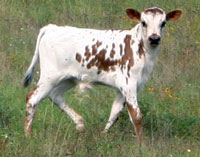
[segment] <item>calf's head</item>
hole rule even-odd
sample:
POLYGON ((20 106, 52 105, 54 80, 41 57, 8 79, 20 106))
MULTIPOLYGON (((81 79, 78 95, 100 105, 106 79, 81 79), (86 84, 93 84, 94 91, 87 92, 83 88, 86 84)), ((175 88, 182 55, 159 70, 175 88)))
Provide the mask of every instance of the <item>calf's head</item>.
POLYGON ((178 19, 181 15, 183 13, 179 10, 175 10, 170 12, 166 14, 162 9, 156 7, 152 7, 145 10, 141 13, 134 9, 129 8, 129 9, 126 10, 127 15, 133 20, 140 22, 140 26, 139 26, 141 31, 141 35, 144 42, 147 43, 148 46, 152 48, 156 48, 160 43, 162 36, 164 27, 165 27, 166 22, 170 21, 174 21, 178 19))

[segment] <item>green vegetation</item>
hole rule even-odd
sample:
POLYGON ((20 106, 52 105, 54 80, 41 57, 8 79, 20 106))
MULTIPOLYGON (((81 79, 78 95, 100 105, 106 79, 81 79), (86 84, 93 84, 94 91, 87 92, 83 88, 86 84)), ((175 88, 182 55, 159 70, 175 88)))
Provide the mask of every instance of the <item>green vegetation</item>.
POLYGON ((0 156, 69 156, 94 157, 121 156, 130 157, 134 156, 153 157, 200 157, 200 152, 200 61, 200 0, 139 0, 105 0, 107 1, 98 0, 0 0, 0 156), (31 88, 35 86, 38 76, 36 73, 30 88, 26 89, 22 87, 23 76, 32 58, 34 51, 36 39, 40 28, 49 23, 54 23, 60 25, 67 25, 103 29, 125 29, 133 27, 136 23, 131 22, 127 17, 125 13, 126 8, 130 7, 140 10, 153 6, 158 6, 162 8, 167 12, 177 8, 182 9, 183 15, 181 19, 176 22, 168 23, 165 30, 165 38, 162 44, 159 56, 152 76, 139 96, 139 102, 144 116, 143 120, 144 134, 144 145, 139 149, 137 138, 133 137, 134 132, 126 110, 121 115, 117 123, 115 124, 106 137, 102 137, 100 134, 106 124, 115 94, 114 90, 106 87, 97 86, 93 89, 82 94, 77 93, 77 89, 71 89, 66 95, 69 104, 85 118, 87 130, 85 134, 80 135, 75 131, 75 127, 71 120, 48 100, 46 100, 41 103, 35 118, 33 129, 33 138, 24 138, 23 128, 25 115, 25 98, 26 94, 31 88))

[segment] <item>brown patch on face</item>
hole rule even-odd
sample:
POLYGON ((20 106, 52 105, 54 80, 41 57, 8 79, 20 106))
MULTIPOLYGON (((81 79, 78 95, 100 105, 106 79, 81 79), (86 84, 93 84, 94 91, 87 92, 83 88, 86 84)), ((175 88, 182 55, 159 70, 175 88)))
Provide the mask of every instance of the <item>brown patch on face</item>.
POLYGON ((85 54, 84 55, 86 56, 85 60, 88 61, 91 56, 91 54, 87 45, 85 49, 85 54))
POLYGON ((113 42, 112 47, 112 49, 110 55, 111 58, 114 58, 115 52, 114 47, 115 49, 115 44, 113 42))
POLYGON ((30 99, 34 92, 37 88, 36 86, 35 88, 34 88, 27 94, 26 99, 26 103, 28 103, 29 99, 30 99))
POLYGON ((81 62, 81 58, 82 58, 80 54, 78 53, 76 53, 76 60, 80 63, 81 62))
POLYGON ((142 55, 145 55, 144 46, 143 40, 141 40, 139 44, 139 50, 138 51, 140 59, 142 55))
POLYGON ((138 135, 139 141, 140 143, 142 139, 142 114, 137 112, 137 110, 133 108, 130 104, 127 104, 127 107, 133 121, 134 122, 136 134, 138 135))
POLYGON ((157 14, 155 13, 163 14, 163 11, 157 8, 151 8, 147 9, 143 12, 146 13, 150 13, 157 14))

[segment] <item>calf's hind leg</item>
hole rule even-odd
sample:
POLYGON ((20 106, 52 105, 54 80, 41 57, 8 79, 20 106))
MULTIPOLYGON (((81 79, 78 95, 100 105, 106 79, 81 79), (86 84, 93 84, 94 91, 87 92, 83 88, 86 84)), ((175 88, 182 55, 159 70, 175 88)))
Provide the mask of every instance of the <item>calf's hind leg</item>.
POLYGON ((28 93, 26 99, 26 113, 24 129, 25 136, 30 136, 32 131, 32 126, 35 114, 38 106, 41 101, 46 98, 46 97, 51 89, 51 86, 48 84, 43 84, 39 85, 28 93))
POLYGON ((80 132, 84 132, 85 131, 84 120, 81 115, 80 115, 69 106, 66 102, 64 98, 64 92, 74 86, 74 84, 73 82, 68 80, 69 81, 65 81, 61 83, 51 91, 50 96, 49 96, 52 101, 63 111, 73 120, 76 125, 76 129, 80 132))

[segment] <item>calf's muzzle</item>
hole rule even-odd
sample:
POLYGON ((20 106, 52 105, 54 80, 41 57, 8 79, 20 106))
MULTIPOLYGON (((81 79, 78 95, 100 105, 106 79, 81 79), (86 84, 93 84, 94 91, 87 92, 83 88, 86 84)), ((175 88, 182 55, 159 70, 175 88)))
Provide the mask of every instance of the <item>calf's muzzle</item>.
POLYGON ((155 34, 154 34, 149 37, 149 41, 150 45, 154 47, 158 45, 159 45, 161 38, 159 35, 155 34))

